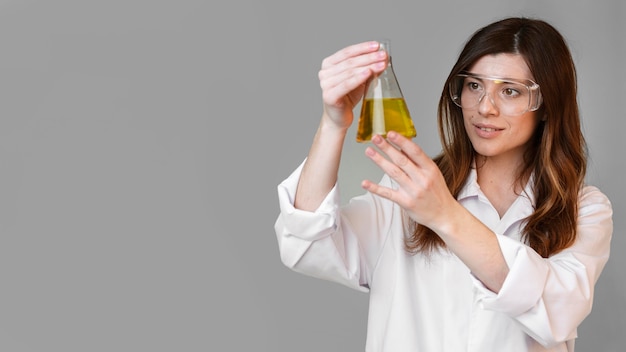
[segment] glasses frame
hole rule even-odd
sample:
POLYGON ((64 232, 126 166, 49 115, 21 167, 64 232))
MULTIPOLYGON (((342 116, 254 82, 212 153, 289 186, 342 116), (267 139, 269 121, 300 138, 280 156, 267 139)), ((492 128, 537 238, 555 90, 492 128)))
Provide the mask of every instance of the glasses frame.
MULTIPOLYGON (((448 85, 449 94, 452 101, 455 105, 463 109, 460 99, 461 94, 460 93, 464 86, 463 84, 456 88, 460 91, 455 92, 453 81, 460 77, 464 80, 470 78, 480 80, 499 81, 499 83, 511 83, 520 84, 526 88, 529 94, 528 107, 523 111, 517 114, 513 114, 512 116, 518 116, 530 111, 536 111, 542 106, 542 97, 539 84, 529 79, 523 79, 505 78, 482 75, 468 72, 462 72, 455 75, 448 85)), ((475 107, 465 109, 472 109, 478 106, 484 97, 490 94, 485 91, 479 98, 475 107)), ((500 109, 495 103, 494 105, 500 109)))

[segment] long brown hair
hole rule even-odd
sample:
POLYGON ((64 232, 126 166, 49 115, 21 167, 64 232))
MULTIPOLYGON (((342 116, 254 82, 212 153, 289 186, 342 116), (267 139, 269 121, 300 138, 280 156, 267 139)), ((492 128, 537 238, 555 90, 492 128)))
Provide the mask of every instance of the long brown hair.
MULTIPOLYGON (((543 103, 537 113, 542 121, 538 125, 525 154, 522 167, 518 175, 518 182, 522 182, 528 175, 532 175, 535 208, 533 213, 526 218, 522 236, 524 241, 542 256, 547 257, 570 246, 575 240, 579 192, 584 182, 587 160, 586 143, 582 134, 577 99, 577 80, 575 66, 568 47, 562 35, 551 25, 542 20, 526 18, 509 18, 500 20, 480 29, 471 36, 461 52, 445 83, 438 107, 438 121, 442 152, 434 158, 442 173, 452 194, 457 197, 471 170, 475 152, 464 128, 462 112, 451 100, 448 86, 455 75, 468 69, 483 56, 502 53, 520 54, 526 61, 541 91, 543 103)), ((423 252, 428 253, 437 248, 445 248, 445 243, 431 229, 413 222, 413 235, 405 240, 406 249, 412 253, 423 252)))

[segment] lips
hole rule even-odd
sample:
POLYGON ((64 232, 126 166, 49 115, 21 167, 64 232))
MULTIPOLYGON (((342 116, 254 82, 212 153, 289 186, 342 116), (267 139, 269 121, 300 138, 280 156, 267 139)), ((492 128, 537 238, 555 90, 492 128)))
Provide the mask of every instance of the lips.
POLYGON ((490 138, 494 137, 499 134, 499 132, 505 130, 494 126, 492 125, 476 124, 474 125, 477 135, 483 138, 490 138))
POLYGON ((479 129, 483 131, 490 132, 498 131, 503 130, 503 128, 499 128, 492 125, 480 124, 475 124, 474 126, 479 129))

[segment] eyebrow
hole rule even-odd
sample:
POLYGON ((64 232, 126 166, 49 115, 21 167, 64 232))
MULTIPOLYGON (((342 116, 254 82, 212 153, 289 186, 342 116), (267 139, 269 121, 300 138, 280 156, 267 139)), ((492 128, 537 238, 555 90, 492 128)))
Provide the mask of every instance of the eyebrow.
POLYGON ((506 82, 519 83, 532 85, 537 83, 532 80, 533 79, 527 79, 503 77, 496 77, 470 72, 461 73, 467 75, 470 77, 478 79, 482 81, 483 80, 487 79, 493 81, 498 84, 506 82))

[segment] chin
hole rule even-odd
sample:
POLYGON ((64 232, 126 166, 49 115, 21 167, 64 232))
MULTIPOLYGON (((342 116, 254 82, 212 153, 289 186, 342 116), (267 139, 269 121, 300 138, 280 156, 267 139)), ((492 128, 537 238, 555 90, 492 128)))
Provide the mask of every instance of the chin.
POLYGON ((500 154, 500 150, 495 150, 492 148, 487 148, 483 146, 473 144, 473 149, 476 155, 487 157, 491 157, 496 156, 500 154))

